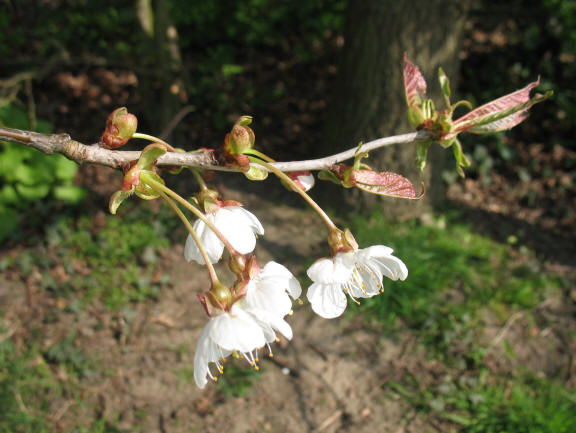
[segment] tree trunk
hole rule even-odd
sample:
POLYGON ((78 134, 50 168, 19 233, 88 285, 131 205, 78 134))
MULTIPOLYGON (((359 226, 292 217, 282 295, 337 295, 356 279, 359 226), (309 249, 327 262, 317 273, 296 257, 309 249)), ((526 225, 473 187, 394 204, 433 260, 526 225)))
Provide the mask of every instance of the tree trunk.
MULTIPOLYGON (((169 2, 165 0, 138 0, 136 5, 139 21, 146 36, 147 46, 147 55, 144 59, 144 65, 155 73, 141 77, 143 91, 148 105, 148 112, 153 113, 148 120, 150 128, 159 136, 176 116, 182 104, 179 96, 183 90, 182 69, 182 61, 179 49, 177 32, 169 17, 169 2)), ((167 141, 176 137, 163 136, 167 141)))
MULTIPOLYGON (((412 131, 412 127, 408 125, 403 87, 402 60, 404 52, 412 62, 419 66, 428 83, 428 95, 432 97, 437 105, 441 104, 436 72, 440 65, 455 84, 458 74, 458 62, 460 43, 466 15, 469 7, 470 0, 430 0, 426 2, 414 0, 350 0, 346 17, 345 44, 332 101, 328 114, 325 142, 322 149, 324 154, 333 153, 376 138, 412 131)), ((410 179, 417 189, 423 180, 427 187, 427 195, 419 202, 379 197, 359 191, 345 190, 345 201, 357 210, 366 211, 381 208, 385 216, 400 219, 412 217, 425 211, 442 197, 440 174, 442 167, 441 150, 432 148, 427 168, 422 174, 414 167, 415 145, 391 147, 373 152, 367 163, 376 171, 393 171, 410 179)))

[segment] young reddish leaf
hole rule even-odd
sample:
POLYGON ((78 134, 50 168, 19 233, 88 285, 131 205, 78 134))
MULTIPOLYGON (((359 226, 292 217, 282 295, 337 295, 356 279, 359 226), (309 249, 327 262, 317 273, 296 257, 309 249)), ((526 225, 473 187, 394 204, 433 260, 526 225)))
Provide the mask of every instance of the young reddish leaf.
POLYGON ((356 187, 368 192, 380 195, 400 198, 415 199, 420 199, 424 193, 424 185, 422 185, 422 192, 418 196, 410 181, 404 177, 395 173, 389 172, 383 172, 379 173, 368 170, 353 171, 351 178, 356 187))
POLYGON ((523 121, 527 116, 527 110, 533 105, 549 97, 550 93, 543 95, 537 95, 531 99, 530 91, 541 83, 539 79, 523 88, 481 106, 471 111, 454 122, 454 129, 444 138, 450 138, 461 132, 480 133, 487 133, 496 132, 512 128, 523 121))
POLYGON ((408 61, 404 53, 404 66, 403 70, 405 90, 406 97, 409 108, 414 108, 420 106, 424 100, 426 95, 426 83, 424 78, 420 72, 418 67, 408 61))

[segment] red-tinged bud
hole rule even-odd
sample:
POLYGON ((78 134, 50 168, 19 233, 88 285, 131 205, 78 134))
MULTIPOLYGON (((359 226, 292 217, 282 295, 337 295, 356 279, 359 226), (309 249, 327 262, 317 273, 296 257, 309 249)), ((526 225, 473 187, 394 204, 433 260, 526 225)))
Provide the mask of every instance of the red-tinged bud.
POLYGON ((121 189, 124 191, 132 190, 134 188, 139 184, 140 180, 139 178, 141 170, 136 164, 136 162, 130 162, 124 169, 125 174, 123 180, 121 189))
POLYGON ((251 279, 255 278, 260 272, 261 270, 258 263, 255 255, 251 255, 248 259, 246 266, 246 270, 248 278, 251 279))
POLYGON ((133 114, 129 113, 124 106, 113 111, 107 118, 105 130, 100 140, 99 145, 102 147, 109 149, 114 149, 122 146, 128 142, 137 129, 137 118, 133 114))
POLYGON ((254 147, 255 137, 253 130, 248 125, 252 122, 252 117, 248 116, 242 116, 234 125, 230 133, 225 136, 222 152, 223 160, 227 165, 239 168, 245 172, 249 171, 250 167, 250 162, 248 157, 243 153, 254 147))

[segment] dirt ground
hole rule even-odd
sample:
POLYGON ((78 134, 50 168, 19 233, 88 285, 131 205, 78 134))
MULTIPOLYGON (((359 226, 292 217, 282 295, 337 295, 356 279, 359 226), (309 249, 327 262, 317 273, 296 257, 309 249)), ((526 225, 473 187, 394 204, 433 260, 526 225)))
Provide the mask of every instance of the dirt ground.
MULTIPOLYGON (((75 345, 99 366, 82 384, 82 401, 59 398, 53 401, 51 417, 60 431, 64 431, 81 419, 92 420, 103 417, 122 430, 149 433, 210 432, 247 433, 257 432, 316 433, 354 432, 411 433, 434 431, 453 431, 448 424, 439 424, 418 414, 409 404, 384 386, 391 380, 400 381, 408 375, 416 376, 425 384, 434 382, 449 372, 448 367, 428 356, 414 332, 385 333, 377 324, 371 325, 358 316, 327 320, 315 316, 307 304, 296 306, 293 316, 288 319, 294 330, 294 339, 273 345, 274 357, 262 361, 262 371, 251 376, 253 383, 240 398, 223 395, 220 384, 209 383, 204 390, 198 390, 191 377, 195 343, 207 318, 196 296, 208 280, 202 267, 184 262, 182 244, 163 250, 162 269, 171 276, 172 285, 164 289, 158 301, 133 304, 131 314, 114 313, 96 304, 78 315, 61 312, 59 322, 46 324, 43 320, 50 310, 58 308, 57 301, 40 292, 29 294, 25 283, 0 277, 0 305, 9 305, 2 320, 17 337, 26 338, 26 330, 43 323, 47 342, 58 341, 76 330, 75 345), (28 303, 30 295, 33 299, 32 308, 28 303)), ((574 303, 566 304, 560 299, 550 299, 538 307, 536 317, 543 319, 537 324, 518 312, 502 324, 488 316, 479 338, 492 346, 485 361, 494 371, 505 372, 520 364, 546 375, 562 371, 571 386, 576 386, 575 340, 574 303), (517 354, 513 366, 504 354, 503 339, 512 345, 517 354)), ((314 214, 294 207, 277 205, 254 194, 243 194, 241 199, 261 220, 267 231, 255 250, 262 265, 272 258, 286 264, 295 274, 304 272, 307 260, 327 254, 324 227, 314 214)), ((228 360, 225 373, 230 363, 241 369, 250 369, 243 359, 228 360)), ((239 192, 228 188, 225 196, 230 199, 240 199, 239 192)))

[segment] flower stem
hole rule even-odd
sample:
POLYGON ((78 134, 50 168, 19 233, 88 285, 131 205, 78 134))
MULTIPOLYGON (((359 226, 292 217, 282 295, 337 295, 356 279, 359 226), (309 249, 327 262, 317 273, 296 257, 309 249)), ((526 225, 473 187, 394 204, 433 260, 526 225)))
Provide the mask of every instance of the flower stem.
POLYGON ((169 151, 173 152, 175 151, 174 147, 169 144, 163 140, 154 136, 142 133, 135 132, 132 136, 132 138, 138 138, 147 140, 165 145, 168 149, 169 151))
POLYGON ((304 191, 287 175, 273 165, 267 162, 259 160, 255 158, 249 156, 250 160, 254 163, 259 164, 268 169, 278 177, 283 180, 289 185, 291 186, 294 191, 301 195, 314 210, 318 213, 325 223, 330 231, 334 230, 338 230, 337 226, 333 222, 320 206, 304 191))
POLYGON ((185 207, 206 224, 218 237, 222 241, 231 255, 239 254, 227 239, 204 214, 185 199, 161 183, 156 181, 145 172, 141 172, 140 179, 145 183, 158 192, 162 192, 171 197, 185 207))
POLYGON ((205 182, 198 169, 191 167, 190 168, 190 169, 195 178, 199 185, 202 191, 206 190, 207 188, 207 186, 205 182))
POLYGON ((269 157, 263 153, 257 150, 252 148, 245 151, 244 152, 245 155, 252 155, 257 157, 265 161, 270 162, 276 162, 275 160, 269 157))
POLYGON ((172 208, 181 220, 196 243, 201 254, 203 258, 208 271, 212 282, 212 286, 219 284, 219 281, 213 266, 203 245, 201 241, 194 230, 191 224, 184 214, 174 201, 167 196, 162 190, 156 190, 160 195, 172 208))

